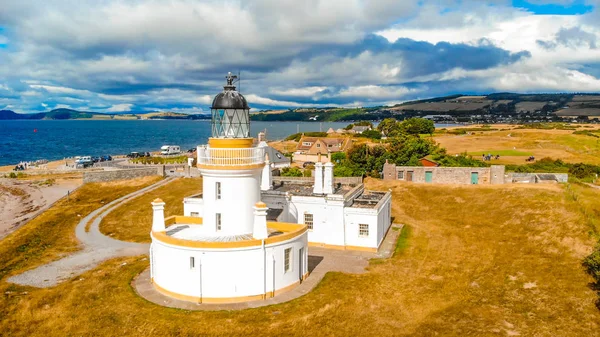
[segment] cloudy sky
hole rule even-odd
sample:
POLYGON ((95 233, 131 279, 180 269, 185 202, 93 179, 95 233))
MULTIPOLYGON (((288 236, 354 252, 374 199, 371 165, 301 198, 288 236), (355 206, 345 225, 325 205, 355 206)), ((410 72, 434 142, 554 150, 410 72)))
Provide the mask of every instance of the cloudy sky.
POLYGON ((103 112, 154 111, 208 112, 213 95, 220 91, 227 71, 242 73, 241 91, 254 109, 315 106, 371 106, 457 93, 476 94, 502 91, 521 92, 600 92, 600 0, 313 0, 244 0, 234 1, 148 0, 0 0, 0 108, 23 112, 38 112, 62 107, 103 112))

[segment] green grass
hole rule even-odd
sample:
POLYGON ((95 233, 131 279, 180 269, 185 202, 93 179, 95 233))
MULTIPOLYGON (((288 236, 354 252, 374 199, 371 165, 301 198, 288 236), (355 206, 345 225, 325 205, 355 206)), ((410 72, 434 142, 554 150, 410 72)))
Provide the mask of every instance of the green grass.
POLYGON ((394 256, 401 253, 407 248, 409 244, 409 239, 411 234, 412 228, 408 225, 404 225, 401 230, 401 232, 396 243, 396 246, 394 252, 394 256))
POLYGON ((485 151, 468 152, 468 155, 475 156, 480 156, 490 154, 494 155, 507 156, 531 156, 532 154, 533 153, 514 150, 489 150, 485 151))

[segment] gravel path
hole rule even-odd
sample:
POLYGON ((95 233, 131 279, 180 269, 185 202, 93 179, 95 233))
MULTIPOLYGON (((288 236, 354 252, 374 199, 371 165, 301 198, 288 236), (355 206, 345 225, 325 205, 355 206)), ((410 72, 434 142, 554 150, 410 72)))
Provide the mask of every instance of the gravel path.
POLYGON ((76 236, 83 246, 82 250, 64 258, 11 277, 6 281, 18 284, 39 287, 52 287, 61 282, 94 268, 100 263, 108 259, 119 257, 147 254, 149 249, 149 244, 144 244, 125 242, 113 239, 102 234, 99 229, 99 225, 103 218, 114 209, 134 198, 149 191, 153 190, 170 182, 174 178, 169 178, 120 198, 109 203, 89 214, 80 221, 75 230, 76 236), (87 233, 85 229, 86 225, 96 216, 87 233))

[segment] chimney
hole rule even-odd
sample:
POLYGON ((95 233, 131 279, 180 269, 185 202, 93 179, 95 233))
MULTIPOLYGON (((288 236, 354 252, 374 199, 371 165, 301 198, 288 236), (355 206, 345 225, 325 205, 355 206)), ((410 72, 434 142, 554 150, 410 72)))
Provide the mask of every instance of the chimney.
POLYGON ((255 204, 254 209, 254 215, 253 238, 258 239, 260 240, 268 238, 267 223, 266 217, 268 208, 265 203, 259 201, 255 204))
POLYGON ((264 191, 270 190, 272 187, 272 172, 270 162, 267 158, 265 161, 265 166, 263 167, 261 181, 261 190, 264 191))
POLYGON ((324 164, 323 193, 326 194, 333 194, 334 192, 334 184, 333 169, 334 165, 332 162, 328 162, 324 164))
POLYGON ((320 161, 315 164, 314 177, 314 184, 313 193, 316 194, 323 194, 323 165, 320 161))
POLYGON ((164 209, 165 203, 161 199, 157 198, 152 203, 153 213, 152 232, 162 232, 166 231, 165 221, 164 214, 164 209))

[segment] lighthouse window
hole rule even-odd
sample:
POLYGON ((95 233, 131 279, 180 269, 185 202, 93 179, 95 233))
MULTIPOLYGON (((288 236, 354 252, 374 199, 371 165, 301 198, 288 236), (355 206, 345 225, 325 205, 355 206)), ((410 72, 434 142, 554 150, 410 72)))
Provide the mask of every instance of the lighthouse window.
POLYGON ((306 213, 305 215, 304 213, 304 224, 307 225, 308 230, 313 230, 313 214, 306 213))
POLYGON ((215 186, 216 194, 216 200, 221 199, 221 184, 220 182, 216 182, 216 188, 215 186))
POLYGON ((194 269, 195 267, 195 259, 194 257, 190 257, 190 269, 194 269))
POLYGON ((284 250, 284 273, 286 273, 290 271, 291 269, 291 252, 292 248, 288 248, 284 250))
POLYGON ((367 224, 359 224, 359 237, 368 237, 369 235, 369 225, 367 224))
POLYGON ((221 213, 216 213, 216 230, 219 231, 221 230, 221 213))

